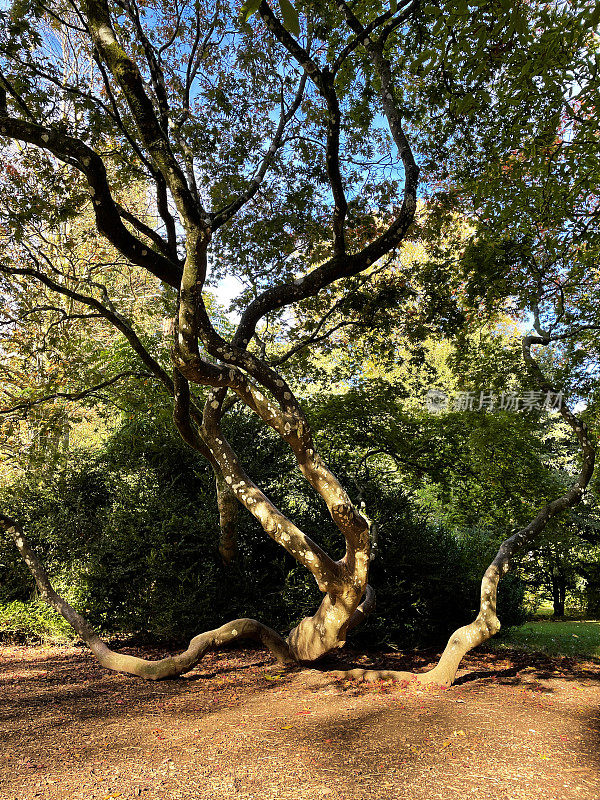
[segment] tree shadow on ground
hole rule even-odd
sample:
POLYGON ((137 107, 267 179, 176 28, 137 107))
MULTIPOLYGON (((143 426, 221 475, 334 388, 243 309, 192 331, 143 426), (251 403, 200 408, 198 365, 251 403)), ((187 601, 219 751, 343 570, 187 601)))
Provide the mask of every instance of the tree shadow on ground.
MULTIPOLYGON (((558 677, 567 681, 588 682, 600 682, 600 664, 593 660, 568 656, 549 656, 543 653, 527 652, 506 649, 500 652, 480 650, 471 652, 464 658, 454 686, 459 686, 470 682, 503 681, 516 685, 525 681, 525 674, 529 684, 558 677)), ((321 660, 317 666, 321 671, 348 670, 355 668, 400 670, 418 673, 432 668, 438 662, 439 652, 429 649, 399 653, 374 652, 367 655, 350 650, 333 653, 321 660)), ((539 683, 539 690, 552 691, 546 685, 539 683)))
POLYGON ((566 795, 591 800, 597 793, 587 794, 578 783, 597 773, 598 746, 600 734, 600 716, 596 721, 593 739, 585 733, 579 709, 554 705, 552 719, 547 716, 548 707, 542 711, 532 696, 524 701, 522 693, 510 693, 510 685, 495 683, 482 694, 472 681, 459 684, 461 700, 452 699, 452 692, 407 691, 399 693, 397 708, 375 689, 349 689, 346 696, 359 704, 350 719, 345 708, 320 727, 304 728, 296 735, 299 751, 309 748, 315 765, 325 770, 336 764, 339 772, 353 775, 352 797, 361 800, 372 797, 373 781, 380 788, 396 781, 397 792, 400 785, 408 797, 459 796, 453 793, 440 793, 445 787, 465 797, 489 798, 565 796, 555 788, 557 779, 571 781, 573 794, 566 795), (526 787, 536 786, 539 779, 545 793, 530 795, 526 787), (516 787, 513 782, 515 773, 528 782, 516 787), (360 704, 366 694, 372 694, 373 705, 360 704), (504 795, 499 787, 500 783, 515 789, 504 795))
MULTIPOLYGON (((0 675, 5 687, 0 714, 0 752, 11 756, 4 764, 10 785, 19 789, 36 775, 53 774, 72 788, 74 779, 85 782, 93 765, 106 762, 113 771, 105 781, 112 782, 115 769, 129 777, 131 764, 138 759, 151 770, 165 770, 166 756, 172 757, 189 780, 215 763, 215 780, 233 765, 240 769, 278 754, 261 777, 256 797, 269 797, 278 780, 294 775, 309 774, 314 798, 329 780, 338 781, 339 797, 365 798, 400 797, 427 800, 439 795, 427 791, 449 785, 481 800, 500 797, 486 793, 506 762, 535 781, 541 769, 550 787, 555 764, 539 757, 565 738, 562 766, 572 776, 579 765, 597 775, 600 718, 589 711, 590 681, 597 682, 600 670, 579 665, 583 693, 566 688, 561 669, 551 669, 552 659, 533 667, 527 657, 527 673, 503 656, 484 654, 468 660, 466 679, 447 692, 402 690, 395 686, 331 683, 315 671, 287 674, 278 668, 269 672, 262 650, 210 653, 189 678, 153 683, 103 670, 85 651, 1 661, 0 675), (570 703, 556 703, 538 690, 539 675, 547 673, 557 680, 570 703), (276 763, 293 765, 290 773, 276 763), (587 709, 579 702, 585 694, 587 709), (480 769, 471 769, 476 759, 480 769)), ((356 666, 389 665, 399 668, 422 667, 436 660, 429 654, 354 654, 349 658, 356 666)))
MULTIPOLYGON (((287 679, 284 673, 275 683, 262 675, 270 660, 256 658, 262 651, 249 651, 226 656, 220 664, 219 654, 208 654, 193 672, 177 678, 158 682, 144 681, 136 677, 103 669, 86 650, 77 653, 40 655, 33 660, 8 659, 0 661, 0 682, 3 692, 3 702, 0 708, 0 745, 9 746, 17 731, 27 730, 31 736, 49 724, 48 714, 56 717, 52 724, 58 726, 69 726, 74 720, 84 722, 100 721, 108 724, 121 717, 124 709, 132 716, 152 713, 155 707, 162 714, 182 698, 190 699, 191 707, 177 712, 201 716, 218 710, 224 701, 231 702, 232 688, 238 688, 247 697, 257 692, 268 692, 287 679), (204 686, 208 680, 211 684, 208 692, 204 686)), ((147 650, 134 654, 152 658, 161 656, 147 650)))
POLYGON ((585 726, 591 735, 591 749, 598 769, 600 770, 600 703, 588 713, 585 718, 585 726))
POLYGON ((475 670, 464 675, 459 676, 454 682, 454 686, 459 686, 476 681, 482 681, 486 679, 497 679, 504 683, 517 684, 521 682, 518 675, 518 667, 514 666, 506 669, 492 670, 475 670), (506 678, 514 679, 516 680, 501 680, 506 678))

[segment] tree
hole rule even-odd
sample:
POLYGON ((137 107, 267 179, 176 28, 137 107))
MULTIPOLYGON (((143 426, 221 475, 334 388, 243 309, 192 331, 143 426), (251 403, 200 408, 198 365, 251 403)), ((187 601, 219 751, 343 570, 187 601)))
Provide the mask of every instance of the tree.
POLYGON ((544 544, 521 563, 520 572, 536 599, 550 601, 553 605, 553 614, 557 617, 563 617, 567 608, 586 612, 592 618, 597 616, 598 572, 598 550, 597 509, 594 495, 576 511, 572 511, 554 525, 544 544))
MULTIPOLYGON (((333 309, 401 245, 415 218, 419 171, 409 137, 428 153, 427 165, 458 140, 462 122, 488 159, 509 144, 519 151, 532 126, 520 126, 526 116, 556 113, 564 105, 565 59, 547 44, 564 35, 570 58, 589 60, 589 8, 527 4, 421 6, 416 2, 395 2, 385 9, 371 3, 306 3, 299 14, 282 2, 283 22, 267 1, 246 3, 242 16, 251 21, 236 26, 233 3, 136 4, 135 0, 85 0, 81 2, 15 3, 3 15, 0 133, 6 140, 5 184, 17 198, 5 219, 6 255, 1 268, 5 274, 34 281, 111 321, 132 347, 144 366, 173 400, 173 419, 183 439, 211 463, 219 478, 269 535, 313 575, 324 597, 316 613, 302 620, 285 639, 254 620, 237 620, 194 638, 185 654, 154 663, 112 652, 53 588, 17 522, 1 518, 31 570, 44 597, 65 616, 105 666, 154 679, 176 675, 194 666, 205 651, 244 636, 258 637, 282 661, 311 661, 344 644, 347 634, 372 609, 374 592, 369 585, 370 532, 368 523, 317 451, 308 421, 285 369, 286 353, 277 360, 260 345, 266 326, 278 323, 292 351, 315 344, 333 309), (96 227, 123 259, 161 281, 174 314, 171 363, 149 348, 93 276, 75 280, 40 255, 40 241, 64 219, 76 217, 90 196, 96 227), (220 425, 232 398, 245 404, 291 448, 301 474, 322 499, 346 546, 338 561, 280 511, 249 476, 220 425), (224 275, 240 276, 246 287, 237 302, 239 321, 232 336, 212 317, 203 290, 224 275), (532 66, 510 124, 500 126, 491 93, 505 105, 521 76, 523 59, 532 66), (125 206, 119 196, 132 181, 146 190, 155 225, 125 206), (440 63, 447 81, 433 93, 427 76, 440 63), (318 325, 312 324, 314 304, 323 309, 318 325), (453 98, 447 116, 440 111, 453 98)), ((583 453, 582 471, 571 489, 542 507, 533 520, 506 540, 483 578, 480 611, 475 621, 453 634, 438 666, 419 681, 451 684, 463 654, 498 630, 496 589, 514 554, 536 538, 551 518, 580 500, 593 471, 593 450, 584 426, 563 403, 561 413, 576 435, 583 453)), ((531 352, 532 345, 548 345, 548 336, 524 337, 523 356, 534 381, 545 391, 549 386, 531 352)))
MULTIPOLYGON (((80 436, 87 417, 90 436, 124 399, 145 388, 141 381, 150 379, 116 329, 94 309, 88 308, 40 283, 32 283, 28 277, 1 274, 0 280, 4 301, 0 334, 0 347, 3 354, 0 409, 5 421, 0 430, 0 445, 5 452, 4 479, 18 479, 21 472, 45 461, 49 469, 56 457, 62 456, 75 428, 75 444, 80 436)), ((145 346, 153 352, 164 345, 160 331, 165 308, 151 277, 123 262, 109 245, 94 241, 92 220, 88 209, 84 209, 76 221, 60 223, 52 237, 47 230, 37 243, 37 257, 53 265, 54 274, 61 281, 76 285, 90 280, 101 281, 123 317, 134 319, 145 346)))

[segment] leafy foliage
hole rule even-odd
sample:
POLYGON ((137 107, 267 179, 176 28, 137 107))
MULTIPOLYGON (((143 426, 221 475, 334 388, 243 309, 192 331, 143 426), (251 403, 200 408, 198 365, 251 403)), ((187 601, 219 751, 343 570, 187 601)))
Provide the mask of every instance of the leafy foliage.
MULTIPOLYGON (((339 596, 349 618, 366 591, 369 548, 368 527, 316 450, 299 397, 313 401, 312 416, 337 430, 328 446, 339 473, 353 481, 381 526, 380 550, 401 574, 381 573, 383 604, 404 621, 386 629, 409 641, 422 614, 420 636, 434 636, 433 613, 452 625, 451 611, 470 606, 470 568, 500 539, 560 490, 565 509, 580 498, 563 490, 576 459, 552 463, 561 435, 538 413, 522 419, 453 413, 429 420, 414 396, 432 381, 455 389, 509 380, 520 389, 528 384, 497 328, 532 317, 541 343, 556 342, 543 367, 575 399, 587 391, 593 415, 598 295, 598 177, 594 117, 598 99, 597 16, 590 2, 358 3, 242 3, 186 3, 15 2, 2 11, 0 112, 6 197, 2 215, 5 341, 17 344, 7 400, 28 411, 41 400, 39 389, 72 400, 62 387, 99 381, 108 366, 124 370, 120 378, 153 379, 175 402, 175 420, 185 440, 205 456, 230 490, 288 555, 258 536, 246 518, 240 530, 239 597, 231 598, 214 547, 215 512, 200 513, 198 499, 211 495, 211 475, 170 443, 153 392, 131 390, 123 405, 137 414, 102 447, 13 492, 16 514, 30 522, 50 565, 102 628, 143 628, 166 635, 197 627, 243 598, 244 612, 270 595, 277 574, 284 608, 265 617, 285 627, 318 598, 312 580, 296 572, 291 554, 319 580, 324 609, 339 596), (230 390, 286 442, 345 539, 347 558, 337 561, 314 544, 343 556, 324 513, 291 471, 291 458, 243 412, 224 413, 230 390), (227 277, 244 287, 232 307, 242 315, 236 330, 211 309, 205 290, 227 277), (242 461, 255 467, 273 498, 303 529, 279 512, 242 469, 242 461), (18 370, 35 353, 39 380, 20 388, 18 370), (130 344, 135 358, 104 332, 109 321, 130 344), (173 335, 170 354, 155 327, 161 315, 173 335), (71 337, 75 321, 86 317, 89 336, 71 337), (407 238, 417 212, 419 169, 424 178, 418 224, 407 238), (60 296, 62 305, 45 305, 45 294, 60 296), (96 247, 96 232, 108 238, 111 246, 96 247), (236 456, 225 434, 240 442, 236 456)), ((341 615, 324 615, 338 627, 330 638, 318 618, 306 619, 295 654, 319 657, 346 634, 341 615)), ((562 409, 587 455, 579 489, 589 483, 593 461, 579 422, 562 409)), ((492 632, 495 583, 491 579, 480 611, 492 632)), ((493 580, 504 571, 518 543, 513 537, 510 554, 499 554, 493 580)))
POLYGON ((63 643, 72 641, 74 637, 73 629, 65 622, 63 618, 58 616, 43 601, 37 600, 30 602, 15 601, 0 604, 0 638, 19 641, 40 641, 56 643, 63 643))

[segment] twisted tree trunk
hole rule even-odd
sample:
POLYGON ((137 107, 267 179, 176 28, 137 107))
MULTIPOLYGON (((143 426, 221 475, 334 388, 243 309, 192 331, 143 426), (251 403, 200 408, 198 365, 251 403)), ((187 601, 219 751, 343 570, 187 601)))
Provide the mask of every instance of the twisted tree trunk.
MULTIPOLYGON (((370 546, 368 525, 316 451, 307 421, 290 386, 265 358, 253 354, 249 348, 259 323, 267 315, 316 295, 339 280, 359 275, 399 245, 414 220, 419 170, 402 126, 402 105, 396 97, 391 65, 386 56, 386 41, 395 28, 391 9, 365 27, 345 3, 339 4, 347 23, 348 42, 324 63, 310 51, 287 30, 265 0, 258 10, 270 36, 282 51, 282 65, 292 59, 301 74, 295 94, 285 101, 271 142, 251 178, 241 190, 234 181, 224 206, 208 210, 194 180, 194 164, 182 157, 177 125, 171 124, 179 115, 181 97, 170 107, 172 89, 161 70, 160 57, 144 37, 142 50, 151 57, 150 70, 154 94, 149 93, 144 73, 124 41, 112 7, 106 0, 83 0, 80 9, 106 82, 114 86, 131 119, 131 135, 156 180, 158 207, 168 232, 168 241, 141 224, 142 240, 125 225, 113 197, 104 160, 88 144, 59 130, 10 115, 5 94, 0 94, 0 116, 3 134, 50 151, 56 158, 80 171, 91 191, 97 228, 128 259, 180 291, 172 351, 175 369, 173 383, 131 334, 120 315, 112 314, 111 321, 127 336, 156 377, 174 392, 174 420, 183 438, 213 465, 223 483, 219 489, 221 520, 225 521, 226 541, 221 546, 226 561, 232 550, 229 521, 233 510, 230 494, 258 520, 265 532, 311 572, 324 595, 320 608, 291 632, 286 646, 293 659, 311 661, 343 644, 349 627, 362 618, 370 605, 368 598, 356 614, 367 589, 370 546), (208 271, 208 252, 213 236, 254 198, 276 155, 286 141, 287 130, 301 106, 309 80, 319 96, 326 119, 322 136, 325 153, 325 170, 332 197, 329 253, 327 258, 314 264, 310 255, 294 279, 286 273, 276 276, 247 306, 231 341, 225 340, 214 327, 204 303, 203 292, 208 271), (346 228, 348 206, 340 151, 343 146, 343 93, 336 84, 335 74, 357 47, 363 46, 372 66, 372 83, 404 169, 403 194, 397 213, 366 242, 348 250, 346 228), (248 476, 221 428, 226 392, 232 393, 274 430, 292 450, 302 475, 321 497, 345 543, 345 556, 337 562, 287 518, 248 476), (202 411, 197 409, 188 384, 212 388, 202 411), (182 264, 178 247, 176 229, 186 256, 182 264), (146 245, 148 233, 154 246, 146 245)), ((71 619, 107 664, 111 663, 103 647, 68 606, 44 583, 47 599, 71 619)), ((197 654, 169 666, 167 670, 188 668, 197 654)), ((131 214, 125 217, 140 232, 131 214)))
POLYGON ((347 609, 341 612, 338 624, 332 626, 330 618, 332 605, 324 602, 313 619, 322 620, 323 629, 318 637, 311 639, 312 625, 300 625, 291 633, 288 642, 275 631, 254 619, 244 618, 233 620, 216 629, 204 632, 194 637, 185 651, 177 655, 154 661, 115 652, 103 641, 83 617, 63 598, 56 592, 44 567, 26 537, 19 523, 6 515, 0 514, 0 528, 11 537, 35 580, 41 599, 61 615, 88 646, 103 667, 151 680, 157 680, 176 677, 193 669, 208 651, 215 650, 241 639, 249 639, 259 642, 283 665, 291 665, 302 659, 302 654, 311 653, 311 646, 318 655, 322 654, 323 642, 328 641, 332 648, 340 645, 340 640, 332 635, 331 631, 339 632, 342 625, 347 629, 356 625, 369 613, 374 604, 374 592, 368 586, 365 600, 347 620, 347 609))
MULTIPOLYGON (((248 634, 258 638, 282 660, 311 661, 344 644, 348 630, 359 622, 373 605, 368 583, 370 548, 369 526, 315 449, 308 422, 290 386, 265 358, 253 354, 250 346, 260 320, 318 294, 339 281, 359 275, 400 246, 416 213, 419 170, 403 127, 403 105, 396 93, 394 70, 388 56, 387 37, 418 8, 418 3, 388 10, 365 25, 346 1, 335 1, 349 28, 345 43, 318 56, 287 30, 265 0, 256 9, 271 37, 286 54, 279 63, 295 62, 294 71, 302 74, 293 97, 282 98, 282 112, 271 141, 249 181, 233 182, 222 207, 205 208, 202 196, 211 197, 210 180, 201 196, 194 175, 194 158, 182 157, 181 125, 173 124, 180 115, 182 99, 162 72, 160 54, 144 36, 136 41, 146 55, 153 89, 149 93, 146 73, 135 58, 108 0, 83 0, 80 10, 107 88, 128 117, 127 136, 148 168, 156 187, 157 208, 167 231, 167 240, 114 201, 105 159, 88 144, 96 135, 81 139, 56 126, 21 117, 20 98, 13 98, 9 109, 6 90, 0 87, 0 118, 3 136, 43 148, 64 164, 78 170, 92 194, 96 227, 122 255, 180 292, 172 349, 174 381, 146 350, 122 315, 94 299, 66 289, 39 269, 13 269, 14 274, 30 274, 54 291, 65 293, 99 311, 123 333, 146 366, 174 396, 174 420, 184 440, 205 457, 220 476, 221 520, 229 524, 232 496, 257 519, 265 532, 312 573, 324 597, 315 614, 302 620, 285 642, 277 634, 252 620, 239 620, 194 638, 185 654, 153 664, 112 653, 80 616, 54 591, 39 561, 12 520, 1 518, 35 577, 43 597, 68 620, 106 666, 151 678, 172 676, 190 669, 207 650, 248 634), (264 286, 245 308, 232 341, 225 340, 213 326, 203 299, 212 237, 255 197, 276 155, 280 153, 309 81, 318 96, 326 123, 323 127, 324 168, 332 200, 329 250, 324 261, 313 262, 311 255, 292 275, 285 271, 268 279, 257 271, 256 286, 264 286), (345 109, 347 96, 336 78, 346 59, 359 47, 365 50, 360 65, 385 117, 403 169, 403 196, 397 213, 363 245, 352 241, 346 230, 348 206, 342 154, 345 124, 353 124, 345 109), (344 557, 337 562, 278 509, 247 474, 220 427, 227 392, 241 401, 290 446, 302 475, 323 500, 345 544, 344 557), (190 384, 211 389, 201 411, 190 393, 190 384), (180 259, 179 238, 186 260, 180 259)), ((497 584, 515 552, 533 540, 552 516, 579 500, 593 470, 593 452, 584 429, 565 407, 561 412, 576 431, 584 452, 584 467, 578 484, 561 499, 547 505, 530 525, 505 542, 484 576, 478 619, 453 634, 437 668, 418 680, 451 683, 464 652, 495 633, 500 626, 495 613, 497 584)), ((232 549, 229 540, 222 545, 227 559, 232 549)), ((523 355, 533 363, 528 346, 523 355)))
MULTIPOLYGON (((341 561, 335 562, 276 508, 245 473, 232 449, 223 437, 218 423, 224 391, 211 392, 203 416, 204 422, 196 429, 187 426, 193 413, 187 381, 175 375, 175 419, 185 439, 198 449, 207 449, 209 457, 222 470, 224 483, 232 493, 261 523, 266 532, 288 550, 312 572, 325 596, 315 615, 302 620, 290 633, 286 641, 277 633, 256 620, 238 619, 192 638, 186 652, 154 662, 116 653, 107 646, 79 613, 55 592, 43 567, 18 524, 10 518, 0 514, 0 526, 11 536, 35 580, 42 598, 65 618, 105 667, 153 680, 174 677, 192 669, 208 650, 216 649, 244 637, 258 640, 283 664, 313 661, 344 644, 347 634, 374 608, 375 594, 367 582, 369 559, 369 535, 367 523, 356 511, 335 478, 322 463, 311 447, 309 456, 306 448, 308 429, 299 424, 283 423, 275 408, 244 378, 232 372, 235 388, 262 417, 267 407, 270 424, 277 428, 284 424, 284 437, 298 456, 302 472, 328 503, 332 517, 346 537, 346 554, 341 561)), ((501 578, 508 570, 514 555, 532 543, 553 517, 580 501, 593 473, 595 454, 585 426, 563 402, 560 413, 575 433, 582 451, 582 466, 577 481, 565 494, 545 505, 528 525, 504 541, 482 579, 479 613, 474 621, 453 632, 436 668, 421 674, 390 670, 363 670, 335 671, 333 675, 366 680, 387 679, 448 686, 452 684, 464 655, 499 631, 500 623, 496 614, 497 589, 501 578)), ((551 390, 530 352, 531 343, 548 344, 545 338, 525 337, 523 344, 524 361, 544 389, 551 390)))

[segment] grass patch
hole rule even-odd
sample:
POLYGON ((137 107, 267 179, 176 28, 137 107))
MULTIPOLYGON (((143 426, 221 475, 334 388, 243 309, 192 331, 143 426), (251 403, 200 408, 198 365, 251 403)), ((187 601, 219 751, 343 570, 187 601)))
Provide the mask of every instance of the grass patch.
POLYGON ((542 603, 535 608, 535 617, 545 617, 549 618, 553 616, 554 609, 552 603, 542 603))
POLYGON ((494 639, 489 642, 494 649, 511 648, 541 652, 551 655, 559 655, 600 658, 600 621, 552 621, 541 620, 509 628, 503 631, 494 639))

